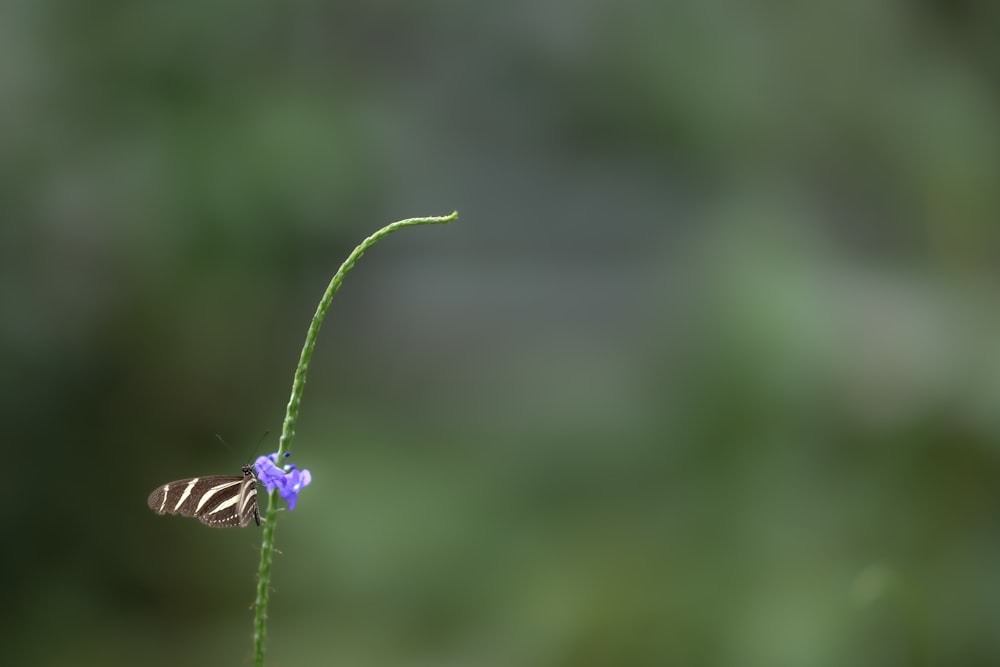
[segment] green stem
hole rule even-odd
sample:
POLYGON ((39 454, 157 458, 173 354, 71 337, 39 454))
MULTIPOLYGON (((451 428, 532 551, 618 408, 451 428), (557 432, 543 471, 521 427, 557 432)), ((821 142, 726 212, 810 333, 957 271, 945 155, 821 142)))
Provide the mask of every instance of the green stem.
MULTIPOLYGON (((348 256, 330 282, 317 308, 309 327, 294 376, 293 383, 279 442, 278 465, 281 466, 281 458, 288 451, 293 439, 308 368, 319 331, 327 311, 346 274, 352 269, 356 261, 371 247, 385 236, 401 228, 417 225, 447 223, 456 220, 458 215, 456 211, 447 216, 406 219, 389 224, 367 238, 348 256)), ((267 606, 269 599, 271 571, 277 510, 277 491, 270 491, 268 498, 268 507, 265 515, 255 605, 254 628, 254 663, 256 667, 263 667, 266 637, 267 606)))

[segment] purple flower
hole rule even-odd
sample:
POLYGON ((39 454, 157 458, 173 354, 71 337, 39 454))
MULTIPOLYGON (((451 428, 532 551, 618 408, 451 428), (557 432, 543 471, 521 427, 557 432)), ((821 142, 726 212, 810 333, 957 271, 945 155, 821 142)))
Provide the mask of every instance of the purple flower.
MULTIPOLYGON (((279 494, 288 504, 289 510, 293 510, 297 501, 297 497, 300 490, 311 483, 311 473, 308 469, 300 470, 293 464, 286 464, 283 468, 277 467, 278 453, 273 453, 266 456, 259 456, 255 463, 255 468, 258 479, 265 486, 268 491, 278 490, 279 494)), ((285 457, 290 455, 286 452, 285 457)))

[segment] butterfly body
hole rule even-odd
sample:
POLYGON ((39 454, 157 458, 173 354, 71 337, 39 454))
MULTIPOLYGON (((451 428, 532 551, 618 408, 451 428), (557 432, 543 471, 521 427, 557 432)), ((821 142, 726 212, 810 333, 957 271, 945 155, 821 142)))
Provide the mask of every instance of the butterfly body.
POLYGON ((164 484, 152 491, 148 498, 148 507, 158 514, 177 514, 188 517, 196 517, 204 524, 215 527, 245 527, 253 520, 260 525, 256 486, 257 479, 252 465, 242 467, 242 475, 216 475, 183 479, 164 484))

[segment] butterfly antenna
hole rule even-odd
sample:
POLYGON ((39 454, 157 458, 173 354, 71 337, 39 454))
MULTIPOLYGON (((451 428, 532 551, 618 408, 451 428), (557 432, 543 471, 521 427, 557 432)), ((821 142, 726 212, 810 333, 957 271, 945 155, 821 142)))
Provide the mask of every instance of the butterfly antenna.
POLYGON ((257 452, 260 448, 260 446, 268 436, 270 432, 269 430, 265 430, 255 447, 249 460, 254 460, 257 452))
POLYGON ((221 435, 217 433, 215 436, 219 441, 222 444, 228 449, 232 452, 232 448, 229 444, 221 435))

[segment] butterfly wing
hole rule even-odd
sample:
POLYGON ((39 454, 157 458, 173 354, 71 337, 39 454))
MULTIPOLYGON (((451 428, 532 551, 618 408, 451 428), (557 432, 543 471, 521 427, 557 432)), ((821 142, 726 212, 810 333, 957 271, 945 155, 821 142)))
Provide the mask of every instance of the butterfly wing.
POLYGON ((252 518, 259 526, 259 512, 257 506, 256 479, 251 466, 245 466, 240 476, 217 475, 184 479, 167 483, 155 489, 148 497, 147 504, 156 514, 176 514, 188 517, 196 517, 204 524, 215 527, 248 526, 252 518))

